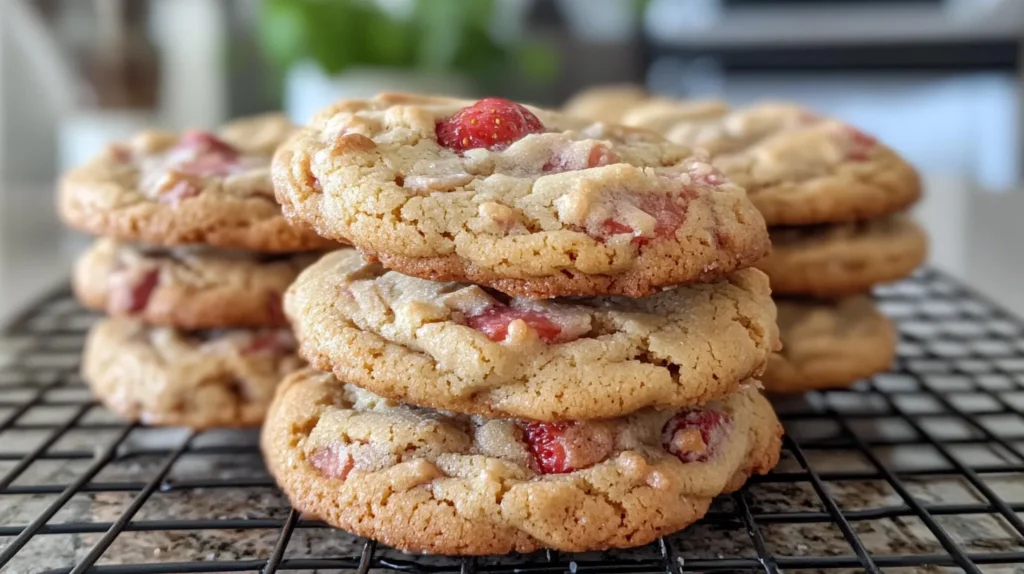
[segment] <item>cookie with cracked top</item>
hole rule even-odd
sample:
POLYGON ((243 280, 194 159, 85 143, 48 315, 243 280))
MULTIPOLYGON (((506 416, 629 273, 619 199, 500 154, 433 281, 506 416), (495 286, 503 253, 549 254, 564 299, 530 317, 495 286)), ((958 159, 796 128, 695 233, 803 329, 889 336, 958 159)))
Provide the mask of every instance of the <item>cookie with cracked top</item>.
POLYGON ((282 308, 283 293, 303 269, 317 260, 321 253, 275 254, 217 250, 201 246, 153 247, 122 243, 101 237, 76 262, 72 282, 77 299, 85 306, 115 316, 135 316, 150 324, 168 326, 184 329, 287 327, 282 308))
POLYGON ((183 426, 199 429, 222 427, 253 427, 261 424, 276 386, 285 376, 302 368, 304 364, 295 353, 294 339, 288 329, 183 331, 165 327, 149 327, 136 320, 121 318, 100 320, 90 329, 82 361, 82 375, 96 397, 109 409, 127 420, 158 426, 183 426))
POLYGON ((373 99, 343 101, 325 110, 276 153, 273 170, 277 197, 290 219, 313 226, 321 235, 349 242, 393 270, 433 280, 474 282, 509 294, 535 297, 615 295, 644 296, 667 286, 707 281, 752 264, 770 249, 762 218, 743 192, 687 148, 669 143, 653 132, 596 124, 494 98, 477 102, 386 93, 373 99))
POLYGON ((891 321, 882 315, 868 296, 854 296, 836 300, 790 299, 777 299, 779 328, 783 346, 781 352, 772 356, 762 380, 766 390, 770 392, 801 392, 811 390, 848 387, 857 381, 888 370, 895 358, 897 343, 896 331, 891 321))
POLYGON ((719 117, 682 120, 659 130, 674 142, 705 150, 711 155, 713 164, 735 183, 745 188, 769 225, 803 225, 861 220, 897 212, 916 202, 921 194, 920 178, 912 166, 890 148, 850 124, 820 115, 796 105, 768 102, 737 110, 719 117))
POLYGON ((767 473, 779 460, 782 429, 769 403, 752 385, 694 410, 644 410, 622 418, 585 422, 545 423, 463 416, 407 407, 345 384, 330 375, 306 369, 286 379, 279 388, 262 431, 261 444, 269 470, 297 510, 361 536, 373 538, 403 550, 442 554, 473 555, 528 552, 544 548, 566 551, 586 551, 639 546, 683 528, 704 516, 714 496, 739 489, 750 475, 767 473))
POLYGON ((769 276, 773 291, 777 294, 836 297, 869 291, 875 285, 899 280, 909 275, 924 262, 927 256, 927 237, 923 229, 906 215, 899 214, 860 222, 800 227, 772 228, 773 253, 755 265, 769 276))
POLYGON ((634 106, 622 115, 621 121, 623 125, 638 127, 659 132, 664 132, 668 126, 692 123, 697 124, 714 121, 728 113, 730 109, 726 103, 716 99, 674 99, 659 97, 655 97, 634 106))
POLYGON ((652 97, 642 86, 631 84, 609 84, 596 86, 580 91, 568 100, 560 110, 568 115, 606 123, 622 123, 622 118, 631 109, 648 101, 652 97))
POLYGON ((309 229, 289 224, 275 200, 270 174, 270 163, 273 152, 295 129, 283 116, 274 114, 238 120, 223 127, 218 133, 196 130, 179 133, 147 130, 129 141, 111 144, 98 157, 64 175, 60 183, 58 202, 60 214, 66 225, 87 233, 155 245, 207 244, 216 248, 272 252, 289 252, 332 248, 334 243, 318 236, 309 229))
POLYGON ((576 420, 618 416, 646 407, 682 407, 702 404, 736 391, 743 382, 760 374, 778 342, 775 312, 766 277, 754 268, 736 272, 714 283, 680 287, 637 300, 619 297, 540 300, 504 297, 474 285, 434 282, 402 275, 367 261, 355 249, 344 249, 329 254, 302 273, 285 295, 285 310, 298 338, 301 355, 317 368, 391 399, 455 412, 546 420, 576 420))

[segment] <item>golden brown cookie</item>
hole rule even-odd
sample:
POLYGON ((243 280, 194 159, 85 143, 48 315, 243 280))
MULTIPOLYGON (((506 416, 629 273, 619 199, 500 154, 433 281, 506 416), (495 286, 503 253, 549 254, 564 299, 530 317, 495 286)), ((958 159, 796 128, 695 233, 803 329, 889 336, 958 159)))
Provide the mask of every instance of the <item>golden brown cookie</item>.
POLYGON ((695 410, 645 410, 623 418, 589 422, 543 423, 461 416, 404 406, 337 381, 333 376, 305 369, 282 382, 262 432, 262 449, 269 469, 296 509, 349 531, 407 551, 470 555, 527 552, 543 548, 577 551, 639 546, 685 527, 704 515, 714 495, 739 489, 751 474, 766 474, 779 460, 782 429, 768 401, 752 386, 695 410))
POLYGON ((707 122, 712 122, 728 113, 729 109, 728 105, 723 101, 714 99, 704 99, 684 100, 656 97, 633 106, 622 116, 621 124, 638 127, 664 133, 669 126, 675 126, 681 124, 699 124, 707 122))
POLYGON ((84 232, 128 241, 167 246, 202 243, 219 248, 271 252, 288 252, 331 248, 333 244, 306 229, 288 224, 275 200, 270 175, 270 161, 274 150, 295 129, 282 115, 267 115, 237 121, 226 126, 217 134, 195 129, 182 134, 154 131, 144 132, 130 141, 111 145, 92 161, 66 174, 61 181, 58 201, 60 214, 67 225, 84 232))
POLYGON ((99 321, 90 331, 83 356, 82 375, 98 399, 109 409, 127 420, 160 426, 185 426, 198 429, 218 427, 249 427, 261 424, 275 388, 282 378, 302 367, 304 363, 295 355, 293 338, 287 329, 249 330, 218 330, 186 332, 164 327, 148 327, 132 319, 114 318, 99 321))
POLYGON ((437 280, 474 282, 511 294, 534 297, 616 295, 644 296, 667 286, 711 280, 753 263, 770 249, 761 217, 743 191, 683 147, 671 144, 652 132, 595 124, 493 98, 478 102, 387 93, 374 99, 343 101, 328 109, 280 149, 274 160, 275 189, 288 217, 311 226, 324 236, 348 241, 389 268, 410 275, 437 280))
POLYGON ((73 283, 76 296, 83 305, 116 316, 135 316, 150 324, 192 329, 287 326, 282 310, 282 294, 303 269, 318 259, 320 253, 284 254, 265 254, 211 249, 199 246, 162 248, 120 243, 110 239, 99 239, 79 259, 74 268, 73 283))
POLYGON ((833 301, 804 299, 777 299, 778 319, 784 349, 771 357, 762 381, 768 392, 799 392, 811 390, 847 387, 857 381, 888 369, 895 358, 897 338, 894 326, 866 296, 856 296, 833 301))
POLYGON ((433 282, 403 275, 366 262, 356 250, 345 249, 329 254, 302 273, 285 296, 285 310, 300 342, 300 353, 316 367, 389 398, 450 411, 541 420, 588 419, 622 415, 644 407, 683 407, 701 404, 736 391, 744 381, 761 373, 777 343, 775 312, 765 275, 754 269, 739 271, 715 283, 680 287, 641 299, 616 298, 536 300, 502 297, 474 285, 433 282))
POLYGON ((874 285, 895 281, 909 275, 926 260, 927 252, 927 237, 923 229, 907 216, 898 214, 886 217, 853 223, 771 229, 773 253, 755 265, 769 276, 772 289, 775 294, 833 297, 869 291, 874 285))
POLYGON ((609 123, 621 123, 622 116, 635 106, 645 102, 651 97, 642 86, 631 84, 611 84, 591 87, 576 94, 566 102, 562 109, 565 114, 594 121, 609 123))
POLYGON ((922 195, 919 175, 903 158, 871 136, 846 123, 819 115, 792 104, 765 103, 734 111, 719 117, 685 119, 660 132, 674 142, 709 151, 712 163, 730 179, 745 189, 770 226, 843 222, 877 217, 903 210, 922 195))

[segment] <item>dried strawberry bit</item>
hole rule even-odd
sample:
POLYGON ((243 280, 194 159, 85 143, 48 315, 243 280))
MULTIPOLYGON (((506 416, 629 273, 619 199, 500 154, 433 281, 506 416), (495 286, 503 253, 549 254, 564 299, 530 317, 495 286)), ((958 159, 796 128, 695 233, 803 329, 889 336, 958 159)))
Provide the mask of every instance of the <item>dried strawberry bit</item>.
POLYGON ((562 342, 568 342, 559 340, 562 330, 560 326, 551 320, 549 316, 539 311, 518 309, 500 304, 495 304, 482 310, 479 314, 467 315, 465 319, 468 326, 483 333, 491 340, 497 342, 504 341, 508 334, 509 325, 516 320, 522 320, 537 333, 539 338, 547 343, 562 342))
POLYGON ((726 183, 727 179, 723 173, 716 168, 707 164, 703 164, 698 167, 691 168, 690 174, 693 179, 701 183, 712 186, 719 186, 726 183))
POLYGON ((614 444, 614 437, 605 425, 570 422, 529 422, 522 425, 525 442, 534 458, 535 467, 543 474, 563 474, 589 467, 606 459, 611 452, 614 444))
POLYGON ((153 293, 159 282, 159 269, 154 267, 142 270, 125 270, 117 272, 114 276, 114 286, 109 304, 112 314, 138 313, 146 308, 153 293))
POLYGON ((227 157, 214 154, 212 155, 201 155, 192 160, 181 165, 180 169, 186 173, 202 177, 222 177, 230 175, 235 172, 238 164, 236 157, 227 157))
POLYGON ((272 292, 267 294, 266 305, 267 312, 271 322, 274 325, 282 325, 286 324, 286 318, 283 311, 282 295, 280 293, 272 292))
POLYGON ((313 466, 326 476, 332 478, 344 480, 354 467, 354 462, 352 456, 340 444, 335 446, 322 448, 316 450, 309 459, 313 466))
POLYGON ((564 149, 553 155, 542 167, 542 171, 546 173, 558 173, 600 167, 617 163, 622 160, 615 152, 602 143, 598 142, 593 144, 587 152, 585 158, 580 154, 575 154, 571 148, 564 149))
POLYGON ((458 152, 476 148, 495 149, 502 149, 530 134, 546 131, 543 125, 535 115, 522 105, 502 98, 486 98, 437 123, 435 130, 438 143, 442 146, 458 152))
POLYGON ((230 144, 219 138, 215 135, 205 130, 189 130, 183 134, 178 143, 177 147, 180 149, 186 149, 198 151, 205 154, 215 154, 227 157, 238 157, 238 150, 230 144))
POLYGON ((276 330, 267 330, 262 332, 254 333, 251 337, 247 345, 242 349, 242 354, 247 355, 266 353, 269 354, 283 354, 294 350, 294 342, 289 334, 276 330))
POLYGON ((222 177, 232 174, 237 168, 240 154, 237 149, 209 132, 198 130, 192 130, 183 135, 175 149, 177 153, 188 154, 188 159, 178 167, 183 172, 201 177, 222 177))
POLYGON ((732 425, 732 418, 727 414, 719 411, 702 409, 694 409, 679 414, 667 422, 662 431, 662 440, 664 448, 685 463, 706 461, 714 457, 732 425))
POLYGON ((845 134, 848 138, 849 146, 847 157, 852 161, 866 161, 870 156, 873 149, 877 146, 878 142, 876 138, 857 129, 852 126, 845 126, 845 134))
POLYGON ((110 143, 107 149, 111 157, 118 163, 126 163, 132 159, 132 151, 129 146, 121 143, 110 143))
POLYGON ((599 233, 602 238, 620 234, 634 234, 633 243, 639 245, 645 245, 655 239, 673 236, 685 219, 690 196, 689 192, 677 195, 650 195, 628 200, 640 210, 654 218, 656 222, 653 235, 649 236, 644 234, 641 230, 636 229, 627 222, 612 218, 601 221, 599 233))

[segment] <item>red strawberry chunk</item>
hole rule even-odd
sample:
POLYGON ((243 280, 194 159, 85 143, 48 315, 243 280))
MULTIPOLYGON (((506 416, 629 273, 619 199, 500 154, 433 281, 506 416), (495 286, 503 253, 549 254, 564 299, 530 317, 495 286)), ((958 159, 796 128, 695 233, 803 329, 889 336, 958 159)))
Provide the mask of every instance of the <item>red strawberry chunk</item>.
POLYGON ((198 130, 192 130, 183 135, 175 149, 178 153, 187 154, 187 159, 180 164, 179 169, 183 172, 201 177, 222 177, 232 174, 237 167, 240 155, 237 149, 209 132, 198 130))
POLYGON ((545 128, 539 119, 524 106, 502 98, 486 98, 437 123, 435 131, 438 143, 442 146, 459 152, 475 148, 498 149, 504 148, 529 134, 543 132, 545 128))
POLYGON ((282 294, 275 292, 271 292, 267 294, 266 304, 266 308, 272 324, 277 325, 285 325, 287 322, 283 309, 282 294))
POLYGON ((562 333, 562 328, 543 313, 538 311, 517 309, 500 304, 496 304, 486 308, 478 314, 466 317, 466 324, 472 328, 482 332, 490 339, 497 342, 504 341, 507 336, 509 324, 518 319, 523 320, 544 342, 551 343, 556 341, 562 333))
POLYGON ((846 126, 845 134, 848 138, 849 144, 849 148, 847 156, 851 161, 866 161, 869 157, 871 152, 878 143, 876 138, 857 129, 852 126, 846 126))
POLYGON ((551 158, 542 166, 542 171, 546 173, 558 173, 605 166, 620 162, 621 158, 604 144, 594 142, 584 158, 572 149, 565 149, 555 152, 551 158))
POLYGON ((111 293, 109 304, 112 314, 133 313, 139 312, 146 308, 153 292, 159 283, 159 269, 155 268, 148 269, 120 271, 114 275, 115 288, 111 293))
POLYGON ((524 437, 528 448, 533 456, 537 470, 544 474, 559 474, 571 472, 591 466, 605 460, 611 452, 614 445, 614 438, 608 428, 603 425, 571 422, 552 422, 548 423, 530 422, 523 425, 524 437))
POLYGON ((328 477, 344 480, 354 467, 354 462, 351 456, 343 446, 339 445, 335 445, 331 447, 321 448, 315 451, 310 458, 310 462, 322 473, 328 477))
POLYGON ((667 451, 675 455, 684 463, 706 461, 715 456, 717 451, 732 425, 732 418, 727 414, 719 411, 694 409, 679 414, 667 422, 662 431, 662 442, 667 451))
POLYGON ((603 144, 596 144, 591 150, 588 156, 587 167, 591 168, 609 165, 616 163, 620 160, 619 156, 613 151, 603 144))
POLYGON ((687 211, 688 198, 686 194, 678 195, 649 195, 631 200, 636 207, 655 218, 656 222, 653 237, 642 235, 640 230, 634 228, 627 222, 611 218, 607 219, 601 223, 599 232, 602 237, 625 233, 634 234, 633 242, 638 245, 644 245, 657 238, 671 237, 683 222, 687 211))
POLYGON ((237 156, 238 152, 236 148, 231 145, 210 132, 202 130, 189 130, 183 134, 177 146, 180 149, 189 149, 199 151, 203 153, 216 154, 224 156, 237 156))
POLYGON ((247 346, 242 350, 242 354, 248 355, 252 354, 265 353, 280 354, 294 350, 294 343, 288 335, 276 330, 267 330, 253 334, 247 346))

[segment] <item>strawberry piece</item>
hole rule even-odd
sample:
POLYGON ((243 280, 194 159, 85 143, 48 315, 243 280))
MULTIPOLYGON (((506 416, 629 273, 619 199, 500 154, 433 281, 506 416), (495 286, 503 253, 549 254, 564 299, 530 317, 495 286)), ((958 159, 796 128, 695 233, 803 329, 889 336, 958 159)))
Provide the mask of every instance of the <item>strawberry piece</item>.
POLYGON ((557 153, 542 166, 542 172, 547 173, 559 173, 605 166, 617 163, 622 159, 615 152, 602 143, 594 143, 587 153, 585 160, 581 157, 577 157, 567 149, 557 153))
POLYGON ((620 161, 620 157, 613 151, 603 144, 596 144, 591 150, 588 156, 587 167, 590 168, 599 167, 613 164, 620 161))
POLYGON ((568 466, 565 439, 565 434, 571 423, 563 422, 555 422, 551 423, 526 423, 523 428, 528 448, 533 455, 538 469, 545 474, 558 474, 570 472, 576 470, 568 466))
POLYGON ((108 145, 107 150, 111 157, 118 163, 128 163, 132 158, 132 151, 129 146, 121 143, 112 143, 108 145))
POLYGON ((525 441, 534 459, 536 468, 543 474, 562 474, 589 467, 606 459, 612 450, 615 440, 609 428, 601 424, 569 422, 529 422, 522 425, 525 441))
POLYGON ((267 353, 280 354, 291 351, 295 348, 293 342, 288 335, 283 335, 280 331, 272 330, 267 330, 253 334, 247 346, 242 350, 242 354, 247 355, 262 353, 267 353))
POLYGON ((437 123, 435 130, 438 143, 442 146, 460 152, 474 148, 502 149, 529 134, 543 132, 545 128, 539 119, 525 107, 517 103, 501 98, 486 98, 437 123))
POLYGON ((279 293, 272 292, 267 293, 266 308, 271 321, 273 325, 286 325, 287 321, 283 309, 282 295, 279 293))
POLYGON ((852 126, 845 126, 845 133, 849 142, 849 149, 846 156, 852 161, 866 161, 869 157, 873 149, 878 143, 877 139, 870 135, 863 132, 852 126))
POLYGON ((180 166, 180 170, 188 174, 203 177, 222 177, 232 174, 237 167, 240 154, 236 148, 209 132, 198 130, 191 130, 183 135, 175 149, 177 153, 187 154, 187 158, 180 166))
POLYGON ((535 331, 542 340, 548 343, 554 343, 562 333, 561 327, 555 323, 546 315, 537 311, 515 309, 501 304, 497 304, 486 308, 479 314, 466 317, 466 324, 472 328, 482 332, 491 340, 497 342, 503 341, 507 337, 509 324, 516 319, 523 320, 529 327, 535 331))
POLYGON ((238 153, 237 149, 230 144, 219 138, 210 132, 202 130, 189 130, 182 135, 176 147, 179 149, 185 149, 194 150, 206 154, 214 154, 229 157, 237 157, 238 153))
POLYGON ((676 456, 684 463, 706 461, 714 456, 732 424, 732 419, 728 414, 713 410, 694 409, 679 414, 667 422, 662 431, 662 442, 666 450, 676 456))
POLYGON ((116 288, 112 291, 109 306, 112 314, 137 313, 146 308, 153 292, 159 283, 159 269, 153 268, 139 271, 120 271, 114 277, 116 288))
POLYGON ((354 467, 354 462, 351 455, 340 445, 335 445, 332 447, 320 448, 314 452, 310 458, 310 462, 322 473, 330 478, 340 479, 344 480, 354 467))
POLYGON ((618 234, 634 234, 633 243, 642 246, 657 238, 671 237, 684 221, 689 197, 685 193, 678 196, 668 195, 649 195, 632 200, 638 208, 655 218, 656 222, 653 237, 644 236, 627 223, 611 218, 601 221, 599 232, 601 237, 606 237, 618 234))

